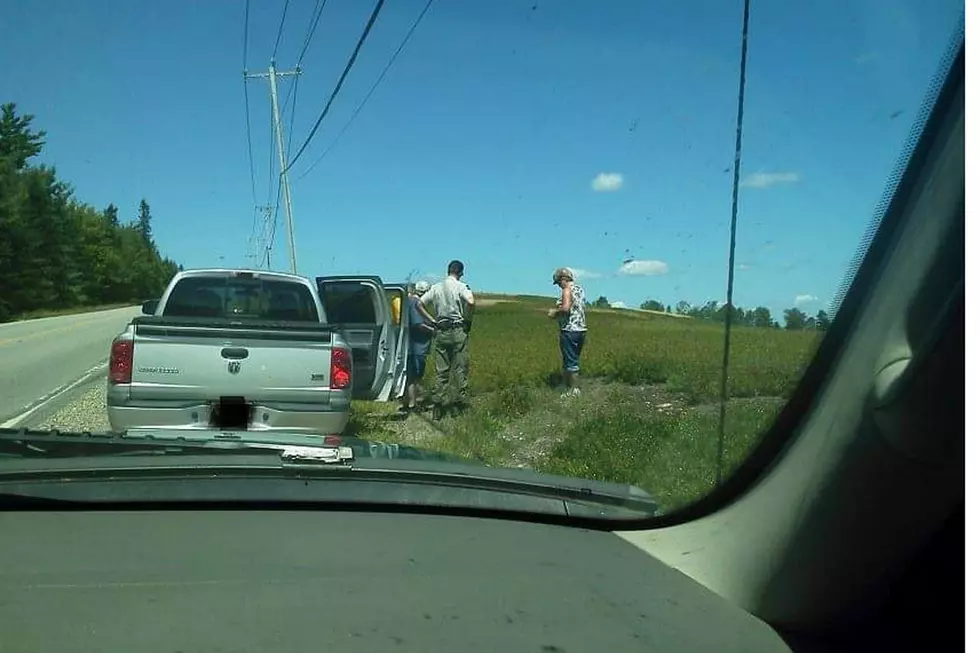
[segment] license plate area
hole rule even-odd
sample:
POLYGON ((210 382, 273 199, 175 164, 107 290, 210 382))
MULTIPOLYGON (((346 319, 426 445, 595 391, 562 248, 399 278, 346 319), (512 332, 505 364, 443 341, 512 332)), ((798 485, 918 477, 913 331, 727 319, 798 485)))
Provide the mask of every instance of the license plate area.
POLYGON ((209 427, 220 430, 247 430, 254 412, 254 406, 246 401, 244 397, 232 396, 224 396, 215 401, 210 402, 210 414, 209 427))

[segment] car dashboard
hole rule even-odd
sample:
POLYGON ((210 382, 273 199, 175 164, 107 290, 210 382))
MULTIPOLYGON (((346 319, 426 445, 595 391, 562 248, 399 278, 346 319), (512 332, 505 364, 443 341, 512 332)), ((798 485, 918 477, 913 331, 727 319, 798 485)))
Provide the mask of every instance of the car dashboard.
POLYGON ((610 532, 568 526, 466 516, 315 510, 14 511, 0 514, 0 652, 208 651, 486 651, 571 652, 578 651, 751 651, 757 653, 789 650, 774 629, 610 532))

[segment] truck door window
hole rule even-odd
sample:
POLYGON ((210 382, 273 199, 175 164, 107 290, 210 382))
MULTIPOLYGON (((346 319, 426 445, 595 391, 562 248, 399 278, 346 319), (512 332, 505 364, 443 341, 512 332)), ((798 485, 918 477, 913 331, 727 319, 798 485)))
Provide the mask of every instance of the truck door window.
POLYGON ((375 308, 375 290, 370 286, 357 283, 332 283, 328 287, 321 289, 321 299, 329 321, 337 323, 362 324, 379 324, 375 308))

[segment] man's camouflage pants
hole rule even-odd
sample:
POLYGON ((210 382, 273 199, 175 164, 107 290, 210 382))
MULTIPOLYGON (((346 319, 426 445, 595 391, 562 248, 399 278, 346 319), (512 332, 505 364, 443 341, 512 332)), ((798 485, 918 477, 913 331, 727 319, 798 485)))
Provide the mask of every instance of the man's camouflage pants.
POLYGON ((447 407, 454 405, 466 405, 468 397, 468 375, 469 369, 468 334, 462 326, 438 330, 433 337, 432 345, 435 367, 435 380, 433 392, 433 402, 436 406, 447 407))

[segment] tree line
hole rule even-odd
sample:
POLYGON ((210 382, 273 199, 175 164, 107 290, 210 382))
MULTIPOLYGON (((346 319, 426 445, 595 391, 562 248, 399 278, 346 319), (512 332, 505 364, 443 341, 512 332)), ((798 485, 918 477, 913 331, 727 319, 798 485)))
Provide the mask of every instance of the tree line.
MULTIPOLYGON (((830 322, 829 316, 824 310, 820 310, 814 315, 810 315, 796 307, 783 310, 783 325, 773 318, 769 308, 762 306, 750 309, 734 306, 732 313, 732 325, 766 328, 783 328, 789 330, 826 330, 830 322)), ((725 321, 725 305, 716 301, 710 301, 700 306, 694 306, 683 300, 672 307, 652 299, 644 301, 640 306, 641 309, 684 315, 692 318, 722 323, 725 321)), ((605 296, 601 296, 588 305, 600 308, 610 308, 611 304, 605 296)))
POLYGON ((53 167, 31 164, 30 160, 44 149, 46 132, 32 130, 33 115, 18 115, 14 102, 0 106, 0 281, 0 321, 7 321, 33 311, 136 302, 159 295, 175 273, 182 268, 172 260, 161 255, 152 237, 152 218, 149 203, 144 199, 139 204, 133 221, 121 222, 118 206, 111 204, 100 210, 77 200, 70 184, 58 178, 53 167))

